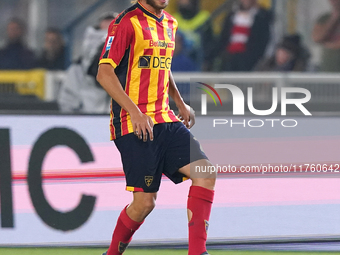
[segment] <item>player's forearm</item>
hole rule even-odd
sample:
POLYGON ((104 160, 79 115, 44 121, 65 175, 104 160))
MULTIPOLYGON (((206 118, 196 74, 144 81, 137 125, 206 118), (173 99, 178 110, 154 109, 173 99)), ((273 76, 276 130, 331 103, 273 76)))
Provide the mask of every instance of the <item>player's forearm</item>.
POLYGON ((124 91, 117 76, 114 71, 113 67, 111 65, 107 64, 101 64, 98 71, 97 80, 108 94, 125 110, 131 115, 141 113, 138 107, 137 106, 124 91))
POLYGON ((179 92, 173 77, 172 72, 170 72, 169 87, 169 94, 170 96, 174 101, 177 107, 178 108, 179 108, 185 105, 184 101, 179 92))

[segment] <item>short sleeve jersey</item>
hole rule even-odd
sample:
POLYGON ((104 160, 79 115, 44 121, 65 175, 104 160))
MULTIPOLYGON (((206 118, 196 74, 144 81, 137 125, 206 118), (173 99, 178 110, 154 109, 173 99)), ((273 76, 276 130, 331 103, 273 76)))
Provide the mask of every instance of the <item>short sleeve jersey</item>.
MULTIPOLYGON (((169 79, 172 59, 175 46, 175 36, 178 24, 176 20, 170 15, 164 11, 160 17, 150 12, 138 2, 138 3, 129 8, 119 15, 111 24, 109 28, 108 35, 99 64, 111 64, 125 92, 144 114, 150 116, 155 124, 169 122, 175 122, 180 121, 169 107, 169 79)), ((110 132, 112 140, 133 132, 130 116, 119 104, 112 100, 111 105, 110 132)))

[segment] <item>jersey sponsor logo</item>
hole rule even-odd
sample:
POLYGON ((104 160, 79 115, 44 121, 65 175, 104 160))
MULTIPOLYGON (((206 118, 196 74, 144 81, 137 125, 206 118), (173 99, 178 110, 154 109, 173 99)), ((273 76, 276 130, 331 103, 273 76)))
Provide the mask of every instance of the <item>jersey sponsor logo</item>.
POLYGON ((145 69, 152 68, 157 68, 161 69, 170 70, 171 66, 171 58, 169 57, 159 57, 153 56, 155 57, 149 56, 142 56, 139 58, 139 62, 138 67, 141 68, 147 68, 145 69))
POLYGON ((171 58, 167 57, 169 58, 163 57, 155 57, 154 56, 153 61, 152 67, 155 68, 165 69, 170 70, 171 66, 171 58))
POLYGON ((110 50, 112 43, 114 39, 114 36, 110 36, 107 42, 106 49, 106 51, 110 50))
POLYGON ((145 176, 145 182, 148 188, 149 187, 150 187, 153 181, 153 176, 145 176))
POLYGON ((156 41, 150 40, 150 44, 149 45, 150 47, 154 47, 165 48, 165 49, 170 48, 174 48, 174 43, 168 43, 165 41, 156 41))
POLYGON ((141 56, 139 59, 139 63, 138 67, 141 68, 150 68, 151 58, 151 56, 141 56))

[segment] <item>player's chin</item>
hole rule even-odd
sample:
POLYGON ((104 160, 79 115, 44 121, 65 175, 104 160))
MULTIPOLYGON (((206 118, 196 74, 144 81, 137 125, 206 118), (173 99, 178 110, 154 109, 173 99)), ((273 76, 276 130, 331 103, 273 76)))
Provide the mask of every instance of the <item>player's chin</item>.
POLYGON ((163 9, 167 7, 169 3, 169 0, 157 0, 159 7, 163 9))

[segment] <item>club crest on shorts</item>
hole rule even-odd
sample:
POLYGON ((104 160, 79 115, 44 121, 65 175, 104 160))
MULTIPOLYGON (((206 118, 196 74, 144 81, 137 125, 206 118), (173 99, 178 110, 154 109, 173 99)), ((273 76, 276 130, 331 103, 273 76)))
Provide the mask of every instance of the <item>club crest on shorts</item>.
POLYGON ((145 182, 148 188, 149 187, 150 187, 153 181, 153 176, 145 176, 145 182))
POLYGON ((171 28, 167 28, 167 34, 170 40, 172 40, 173 36, 173 32, 171 28))
POLYGON ((205 224, 205 228, 207 234, 208 233, 209 223, 207 220, 204 220, 205 224))

